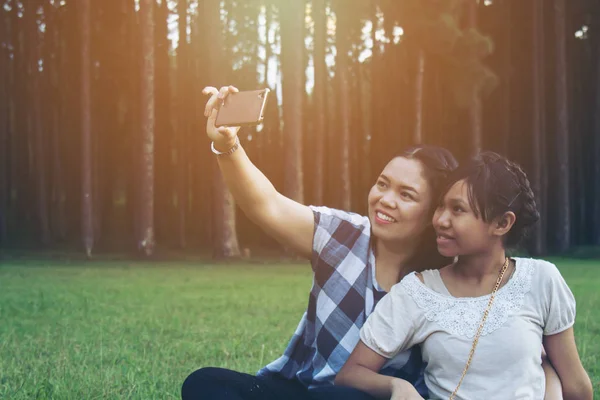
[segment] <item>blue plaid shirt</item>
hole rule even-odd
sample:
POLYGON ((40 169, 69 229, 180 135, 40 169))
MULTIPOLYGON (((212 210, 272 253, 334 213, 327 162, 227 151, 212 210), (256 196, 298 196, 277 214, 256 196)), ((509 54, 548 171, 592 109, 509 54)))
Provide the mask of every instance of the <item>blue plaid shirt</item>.
MULTIPOLYGON (((311 265, 314 272, 314 278, 307 309, 282 356, 259 371, 258 376, 278 375, 288 379, 296 379, 308 388, 330 385, 360 339, 359 332, 375 305, 387 293, 376 283, 374 266, 375 260, 371 245, 371 231, 368 217, 324 207, 311 207, 314 214, 315 227, 311 265)), ((427 394, 423 378, 423 364, 419 347, 415 347, 398 355, 384 365, 381 373, 405 379, 412 383, 423 396, 427 394)))

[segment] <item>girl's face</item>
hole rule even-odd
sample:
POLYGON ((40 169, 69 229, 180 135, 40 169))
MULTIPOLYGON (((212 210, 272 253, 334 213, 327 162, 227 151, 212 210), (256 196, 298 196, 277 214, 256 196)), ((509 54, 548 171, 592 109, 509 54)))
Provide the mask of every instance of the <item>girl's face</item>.
POLYGON ((421 235, 430 222, 430 211, 432 204, 432 190, 425 176, 423 167, 420 161, 397 156, 387 164, 368 195, 368 215, 371 222, 373 235, 381 240, 401 242, 414 239, 421 235))
POLYGON ((477 217, 469 205, 468 192, 468 185, 465 180, 460 180, 453 185, 445 195, 441 203, 435 212, 433 218, 433 225, 437 235, 437 247, 441 255, 448 257, 482 253, 489 249, 490 243, 493 237, 491 224, 484 221, 481 217, 477 217))

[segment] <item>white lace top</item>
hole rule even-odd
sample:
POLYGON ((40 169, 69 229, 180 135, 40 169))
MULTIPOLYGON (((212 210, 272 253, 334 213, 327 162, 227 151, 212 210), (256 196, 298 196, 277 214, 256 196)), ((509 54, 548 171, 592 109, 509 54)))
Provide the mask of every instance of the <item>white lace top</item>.
MULTIPOLYGON (((541 365, 542 335, 557 334, 571 327, 575 319, 575 298, 554 264, 542 260, 515 258, 516 269, 509 281, 498 291, 477 347, 470 367, 458 393, 457 399, 499 399, 544 399, 545 377, 541 365)), ((476 332, 489 299, 489 295, 475 298, 454 298, 444 287, 438 271, 423 273, 425 284, 413 273, 407 276, 380 301, 360 331, 361 340, 370 348, 386 358, 391 358, 396 354, 417 344, 422 346, 423 359, 426 363, 425 380, 430 392, 430 399, 448 399, 461 377, 476 332), (431 282, 436 273, 440 283, 432 286, 431 282)))

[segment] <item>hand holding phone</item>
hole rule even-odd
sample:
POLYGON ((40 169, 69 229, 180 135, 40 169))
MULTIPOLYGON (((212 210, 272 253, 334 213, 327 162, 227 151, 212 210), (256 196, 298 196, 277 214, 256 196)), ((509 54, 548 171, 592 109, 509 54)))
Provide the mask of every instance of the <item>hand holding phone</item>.
POLYGON ((214 87, 207 87, 202 90, 203 94, 211 95, 206 104, 204 114, 208 118, 207 123, 207 135, 214 143, 218 151, 221 148, 226 150, 232 147, 235 143, 237 133, 242 125, 254 125, 260 123, 263 119, 264 112, 269 90, 265 89, 253 91, 241 92, 236 88, 232 86, 227 86, 218 90, 214 87))
POLYGON ((269 89, 262 89, 260 90, 246 91, 230 93, 222 99, 222 102, 218 108, 215 124, 216 127, 229 126, 241 126, 256 125, 262 122, 264 118, 264 111, 269 92, 269 89))

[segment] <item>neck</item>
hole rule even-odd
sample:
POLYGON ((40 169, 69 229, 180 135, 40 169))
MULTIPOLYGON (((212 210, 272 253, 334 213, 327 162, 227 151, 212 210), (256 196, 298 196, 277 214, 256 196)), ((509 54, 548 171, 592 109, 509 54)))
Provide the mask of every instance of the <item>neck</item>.
POLYGON ((410 243, 392 242, 386 242, 378 239, 375 243, 375 251, 377 262, 377 268, 380 270, 384 270, 390 272, 394 271, 397 272, 400 278, 411 272, 414 267, 407 264, 414 254, 418 244, 418 240, 414 240, 410 243))
POLYGON ((492 275, 497 275, 502 267, 506 259, 506 255, 505 250, 501 244, 489 252, 459 256, 458 260, 454 265, 454 270, 456 274, 466 279, 481 280, 487 276, 492 275))

